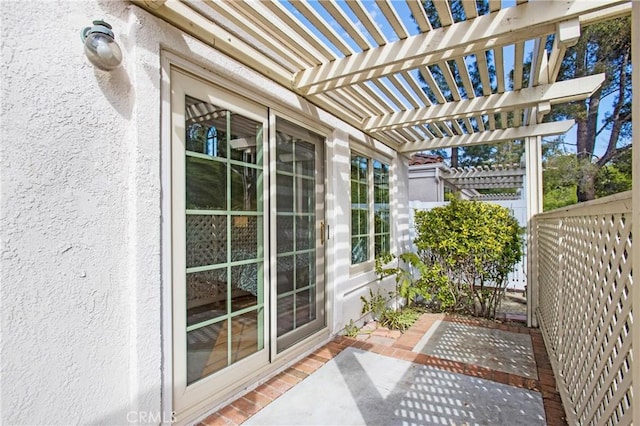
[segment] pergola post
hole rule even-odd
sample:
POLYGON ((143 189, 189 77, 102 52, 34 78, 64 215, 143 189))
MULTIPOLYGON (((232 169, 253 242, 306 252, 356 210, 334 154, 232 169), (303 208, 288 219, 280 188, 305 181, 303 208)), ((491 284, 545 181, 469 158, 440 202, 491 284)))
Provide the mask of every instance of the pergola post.
POLYGON ((535 229, 533 220, 534 216, 542 211, 542 191, 541 136, 526 138, 525 143, 526 170, 527 176, 525 185, 527 212, 526 220, 527 224, 527 247, 526 251, 527 261, 527 325, 530 327, 537 327, 537 319, 535 315, 538 306, 537 259, 535 246, 536 242, 535 233, 535 229))
MULTIPOLYGON (((640 55, 633 54, 632 59, 632 66, 634 71, 632 77, 632 122, 635 123, 633 129, 632 142, 634 146, 632 164, 632 235, 640 236, 640 197, 637 193, 640 189, 640 75, 640 55)), ((632 357, 634 364, 632 368, 632 390, 634 398, 633 405, 633 425, 640 425, 640 409, 637 401, 640 397, 640 340, 640 290, 638 286, 640 280, 636 279, 632 291, 632 311, 634 315, 634 323, 632 327, 632 357)), ((640 48, 640 2, 632 2, 632 51, 637 53, 640 48)), ((640 247, 634 246, 632 241, 632 269, 637 277, 640 272, 640 247)))

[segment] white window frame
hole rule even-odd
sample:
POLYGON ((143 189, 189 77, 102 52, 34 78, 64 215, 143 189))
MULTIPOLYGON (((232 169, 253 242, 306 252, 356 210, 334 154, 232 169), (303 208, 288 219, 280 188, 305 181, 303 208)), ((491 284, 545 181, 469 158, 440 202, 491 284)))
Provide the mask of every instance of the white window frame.
MULTIPOLYGON (((352 264, 350 259, 350 275, 368 272, 373 270, 376 256, 375 251, 375 210, 373 161, 378 161, 389 167, 389 201, 390 227, 389 231, 390 245, 390 250, 392 253, 394 245, 393 241, 394 227, 392 227, 394 211, 392 207, 393 203, 392 197, 393 191, 392 184, 393 162, 392 158, 373 150, 363 146, 357 146, 350 149, 349 164, 350 168, 352 156, 360 156, 368 159, 367 181, 368 195, 368 216, 369 232, 368 251, 369 255, 367 260, 356 264, 352 264)), ((350 257, 351 255, 352 245, 353 225, 351 222, 351 208, 350 210, 349 219, 350 227, 349 225, 350 257)), ((348 189, 348 196, 351 205, 351 185, 349 182, 348 189)), ((351 182, 351 170, 349 170, 349 176, 351 182)))

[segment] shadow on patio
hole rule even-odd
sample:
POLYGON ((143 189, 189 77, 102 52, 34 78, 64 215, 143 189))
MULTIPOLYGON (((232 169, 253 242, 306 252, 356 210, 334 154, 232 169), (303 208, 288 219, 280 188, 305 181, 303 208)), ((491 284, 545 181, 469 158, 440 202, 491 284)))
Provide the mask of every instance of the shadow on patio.
POLYGON ((288 369, 204 420, 205 425, 235 424, 276 425, 365 425, 451 425, 566 425, 562 407, 540 331, 522 326, 437 314, 426 314, 404 334, 381 328, 372 329, 356 338, 339 337, 288 369))

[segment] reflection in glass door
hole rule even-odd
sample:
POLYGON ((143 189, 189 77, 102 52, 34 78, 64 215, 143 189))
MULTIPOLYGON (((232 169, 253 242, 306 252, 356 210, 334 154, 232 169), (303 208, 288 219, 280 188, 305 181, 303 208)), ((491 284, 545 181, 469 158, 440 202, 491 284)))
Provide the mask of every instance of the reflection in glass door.
POLYGON ((315 332, 324 326, 324 290, 323 275, 324 213, 323 154, 323 138, 303 128, 281 118, 277 118, 275 135, 276 179, 276 211, 275 224, 276 234, 275 273, 276 277, 277 347, 278 353, 315 332))
POLYGON ((263 192, 263 123, 230 111, 218 105, 185 95, 185 189, 186 309, 186 380, 188 385, 217 372, 263 349, 265 344, 263 336, 264 324, 263 229, 264 225, 263 192))

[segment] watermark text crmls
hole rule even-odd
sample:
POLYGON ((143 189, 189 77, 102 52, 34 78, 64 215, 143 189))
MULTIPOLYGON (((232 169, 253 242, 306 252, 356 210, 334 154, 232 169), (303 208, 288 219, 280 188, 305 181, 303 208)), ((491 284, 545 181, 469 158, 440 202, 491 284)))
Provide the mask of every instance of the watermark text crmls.
POLYGON ((149 411, 131 411, 127 413, 126 418, 127 422, 131 424, 148 424, 171 423, 176 423, 176 416, 175 412, 168 413, 149 411))

